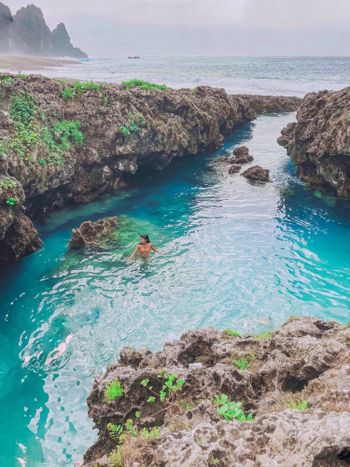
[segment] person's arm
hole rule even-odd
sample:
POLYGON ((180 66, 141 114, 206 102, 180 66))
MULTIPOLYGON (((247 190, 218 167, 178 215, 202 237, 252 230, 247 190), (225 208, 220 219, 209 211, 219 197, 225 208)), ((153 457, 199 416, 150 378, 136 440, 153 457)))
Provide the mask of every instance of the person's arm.
POLYGON ((152 243, 151 249, 155 252, 157 253, 162 254, 152 243))
POLYGON ((131 259, 134 258, 135 254, 136 255, 138 251, 138 245, 137 245, 132 253, 129 258, 131 259))

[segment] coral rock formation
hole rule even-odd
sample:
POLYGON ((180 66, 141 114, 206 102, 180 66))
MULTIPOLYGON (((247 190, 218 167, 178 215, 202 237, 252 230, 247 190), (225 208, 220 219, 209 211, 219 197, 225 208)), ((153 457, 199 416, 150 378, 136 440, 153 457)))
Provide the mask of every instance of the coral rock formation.
POLYGON ((253 181, 266 182, 270 181, 269 172, 269 170, 267 169, 262 168, 261 166, 255 165, 242 172, 241 175, 249 180, 253 181))
POLYGON ((77 229, 73 229, 72 233, 72 237, 69 243, 69 249, 79 249, 87 247, 98 247, 101 245, 101 241, 106 240, 113 232, 117 228, 118 222, 117 217, 111 217, 107 218, 104 218, 94 222, 88 221, 83 222, 77 229))
POLYGON ((312 185, 321 187, 341 197, 350 197, 350 87, 340 91, 334 92, 325 91, 307 94, 303 100, 297 114, 297 121, 289 125, 283 130, 278 142, 285 147, 297 166, 301 179, 312 185))
POLYGON ((88 400, 89 412, 99 432, 98 442, 85 454, 84 466, 202 466, 213 465, 254 467, 271 465, 315 467, 348 465, 350 456, 350 327, 341 327, 335 323, 309 318, 293 318, 276 332, 255 336, 240 337, 236 332, 223 332, 212 329, 186 332, 178 341, 165 344, 163 351, 152 353, 145 349, 126 348, 121 352, 118 364, 111 365, 104 376, 96 381, 88 400), (215 402, 215 397, 222 393, 231 401, 242 402, 242 410, 255 416, 253 421, 239 421, 235 417, 225 418, 215 402), (150 399, 150 395, 159 393, 165 378, 169 373, 185 382, 174 394, 172 402, 155 397, 150 399), (113 428, 119 424, 124 427, 131 423, 134 432, 119 440, 117 452, 118 436, 113 436, 113 428), (106 400, 106 388, 116 380, 122 390, 114 401, 106 400), (149 441, 140 427, 147 427, 146 435, 154 425, 161 428, 149 441))

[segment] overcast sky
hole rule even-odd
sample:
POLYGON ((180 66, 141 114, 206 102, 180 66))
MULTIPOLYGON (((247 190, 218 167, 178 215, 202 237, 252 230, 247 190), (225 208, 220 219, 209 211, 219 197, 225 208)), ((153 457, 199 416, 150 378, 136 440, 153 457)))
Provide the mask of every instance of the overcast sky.
MULTIPOLYGON (((228 55, 350 55, 350 0, 31 0, 42 9, 48 25, 52 28, 59 22, 65 23, 75 45, 80 47, 91 56, 105 57, 129 54, 228 55)), ((0 0, 9 6, 13 13, 28 2, 21 0, 0 0)))

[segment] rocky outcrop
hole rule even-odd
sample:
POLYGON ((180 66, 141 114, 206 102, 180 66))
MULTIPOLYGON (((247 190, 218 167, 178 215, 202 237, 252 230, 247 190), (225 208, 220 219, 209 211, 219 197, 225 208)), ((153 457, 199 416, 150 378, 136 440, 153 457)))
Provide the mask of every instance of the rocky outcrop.
MULTIPOLYGON (((66 82, 35 76, 27 77, 4 75, 0 77, 0 176, 13 178, 18 189, 22 190, 23 196, 6 195, 15 199, 15 204, 6 204, 7 198, 2 200, 4 209, 13 212, 14 219, 21 208, 26 208, 25 214, 31 219, 45 216, 52 210, 61 208, 70 203, 85 203, 93 201, 103 194, 116 192, 127 187, 132 181, 132 177, 142 166, 160 170, 170 164, 173 158, 202 153, 213 150, 223 144, 224 138, 242 123, 253 120, 257 114, 242 97, 228 95, 224 90, 205 87, 199 87, 193 90, 180 90, 150 91, 107 84, 66 82)), ((3 227, 3 233, 0 239, 0 257, 7 229, 3 227)), ((0 225, 8 225, 0 219, 0 225)))
POLYGON ((80 58, 85 58, 88 56, 78 48, 74 47, 71 42, 70 37, 68 33, 64 24, 60 23, 52 32, 52 46, 54 51, 56 55, 80 58))
POLYGON ((341 197, 350 197, 350 91, 350 87, 340 91, 334 92, 323 91, 306 95, 297 113, 296 122, 289 125, 284 129, 278 142, 285 147, 297 166, 298 172, 301 179, 314 186, 318 186, 341 197))
POLYGON ((79 49, 72 46, 69 36, 63 23, 60 23, 52 33, 46 23, 41 9, 32 4, 22 8, 12 17, 11 13, 8 7, 0 3, 0 53, 5 53, 12 52, 33 55, 64 56, 79 58, 87 57, 87 55, 79 49))
POLYGON ((253 155, 252 157, 249 153, 249 149, 245 146, 241 146, 234 149, 233 154, 227 161, 231 164, 245 164, 250 162, 254 160, 253 155))
POLYGON ((301 98, 293 96, 273 96, 251 95, 241 95, 241 96, 258 114, 267 113, 271 113, 292 112, 296 111, 299 107, 301 103, 301 98))
POLYGON ((6 53, 9 51, 10 43, 10 34, 11 26, 13 22, 13 19, 9 8, 0 2, 0 51, 6 53))
POLYGON ((178 341, 166 344, 161 352, 153 353, 145 349, 124 348, 121 352, 119 362, 109 367, 105 375, 96 381, 88 400, 89 414, 93 419, 99 434, 97 443, 86 452, 84 466, 203 466, 212 465, 253 467, 274 465, 311 467, 348 465, 350 457, 350 327, 341 327, 335 323, 309 318, 293 318, 278 331, 255 336, 242 337, 235 331, 224 332, 212 329, 186 332, 178 341))
POLYGON ((118 223, 117 217, 110 217, 108 218, 104 218, 94 222, 90 221, 83 222, 78 229, 73 229, 72 233, 72 237, 69 243, 69 248, 73 250, 85 248, 100 248, 104 243, 111 235, 117 227, 118 223))
POLYGON ((262 182, 266 182, 270 181, 269 174, 269 170, 267 169, 262 168, 261 166, 255 165, 242 172, 241 175, 249 180, 254 181, 262 182))
POLYGON ((241 169, 241 165, 237 164, 231 164, 228 171, 229 174, 233 174, 238 173, 241 169))

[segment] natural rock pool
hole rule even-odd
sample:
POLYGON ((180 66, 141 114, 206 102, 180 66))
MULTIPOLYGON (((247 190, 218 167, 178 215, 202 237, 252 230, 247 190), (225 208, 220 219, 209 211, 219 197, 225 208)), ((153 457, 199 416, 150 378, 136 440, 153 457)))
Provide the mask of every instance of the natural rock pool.
POLYGON ((0 440, 0 466, 17 466, 21 458, 30 466, 64 466, 80 459, 95 437, 87 412, 86 397, 91 389, 94 376, 101 373, 109 363, 117 359, 120 348, 125 345, 147 346, 156 351, 167 340, 175 338, 185 329, 214 326, 221 328, 231 327, 246 332, 259 332, 277 327, 291 315, 311 315, 346 323, 350 318, 350 241, 350 203, 325 196, 305 187, 297 178, 294 166, 276 140, 281 130, 294 116, 289 114, 264 116, 240 128, 217 153, 174 161, 164 172, 139 174, 135 189, 93 204, 73 208, 53 215, 40 229, 45 248, 1 273, 0 310, 1 323, 0 418, 2 433, 0 440), (82 254, 66 252, 71 230, 85 220, 113 215, 122 216, 115 248, 82 254), (269 169, 273 183, 254 186, 238 174, 228 175, 228 166, 215 160, 235 146, 242 143, 247 145, 257 164, 269 169), (146 261, 126 261, 140 233, 149 233, 152 240, 166 255, 153 257, 146 261), (69 336, 73 336, 66 351, 57 361, 47 364, 48 355, 69 336))

